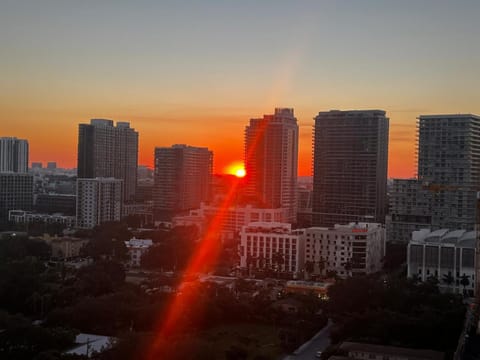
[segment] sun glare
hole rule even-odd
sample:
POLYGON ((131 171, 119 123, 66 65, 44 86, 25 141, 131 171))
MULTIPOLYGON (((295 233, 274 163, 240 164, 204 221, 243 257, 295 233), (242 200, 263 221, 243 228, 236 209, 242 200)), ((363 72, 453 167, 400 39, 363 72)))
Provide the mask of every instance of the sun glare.
POLYGON ((239 162, 234 162, 227 166, 224 170, 225 173, 228 174, 234 175, 239 178, 245 177, 246 173, 243 163, 239 162))
POLYGON ((245 169, 241 168, 240 168, 235 171, 235 176, 239 177, 240 178, 245 176, 246 174, 246 173, 245 169))

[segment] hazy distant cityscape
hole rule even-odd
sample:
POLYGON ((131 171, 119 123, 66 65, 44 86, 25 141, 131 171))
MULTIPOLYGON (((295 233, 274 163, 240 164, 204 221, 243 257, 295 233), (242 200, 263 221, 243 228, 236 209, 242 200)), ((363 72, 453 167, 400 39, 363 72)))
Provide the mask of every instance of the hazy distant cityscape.
POLYGON ((278 1, 225 3, 212 1, 65 2, 24 0, 0 4, 0 72, 0 352, 0 359, 25 360, 467 360, 480 359, 480 138, 478 17, 480 4, 472 0, 446 1, 278 1))

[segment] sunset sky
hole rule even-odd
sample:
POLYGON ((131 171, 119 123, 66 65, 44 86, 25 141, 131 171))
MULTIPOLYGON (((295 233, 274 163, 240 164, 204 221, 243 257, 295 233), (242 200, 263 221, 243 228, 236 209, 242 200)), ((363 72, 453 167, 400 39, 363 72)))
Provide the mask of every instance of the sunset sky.
POLYGON ((229 163, 243 159, 243 133, 249 119, 273 112, 275 107, 293 107, 300 126, 299 175, 311 175, 311 150, 313 117, 319 112, 334 109, 384 109, 390 118, 389 177, 411 177, 414 171, 415 118, 421 114, 450 113, 480 113, 480 44, 478 20, 480 13, 480 0, 399 0, 226 1, 163 1, 155 0, 119 1, 2 0, 0 4, 0 136, 14 136, 30 140, 30 161, 57 161, 61 167, 76 167, 77 124, 101 117, 130 122, 140 133, 139 163, 152 165, 154 147, 181 143, 208 147, 214 151, 215 171, 220 173, 229 163))

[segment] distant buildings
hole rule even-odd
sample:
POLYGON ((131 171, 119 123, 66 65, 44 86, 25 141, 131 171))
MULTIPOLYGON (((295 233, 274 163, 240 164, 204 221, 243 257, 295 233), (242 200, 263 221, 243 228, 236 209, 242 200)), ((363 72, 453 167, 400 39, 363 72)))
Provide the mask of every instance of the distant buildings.
POLYGON ((32 209, 33 205, 33 176, 27 173, 4 172, 0 172, 0 224, 5 224, 8 220, 9 210, 19 209, 27 211, 32 209))
POLYGON ((294 116, 293 109, 285 108, 276 108, 273 115, 266 115, 258 119, 251 119, 245 130, 245 156, 246 178, 246 193, 258 206, 268 208, 283 208, 288 210, 288 221, 294 223, 296 219, 296 212, 298 148, 298 129, 297 120, 294 116))
POLYGON ((408 277, 418 277, 419 280, 426 281, 432 278, 438 281, 439 287, 448 291, 460 293, 464 290, 471 296, 473 296, 475 285, 475 247, 477 235, 475 231, 458 230, 450 231, 447 229, 441 229, 433 231, 429 229, 423 229, 412 233, 411 240, 408 245, 407 261, 408 265, 408 277))
POLYGON ((313 167, 314 171, 313 196, 313 225, 330 227, 336 224, 342 224, 356 221, 384 223, 387 205, 386 192, 388 156, 388 142, 389 120, 381 110, 354 111, 343 111, 334 110, 326 112, 320 112, 315 119, 314 140, 314 152, 313 167))
POLYGON ((155 164, 153 198, 154 198, 154 210, 156 219, 161 220, 170 220, 175 215, 189 210, 198 208, 202 202, 207 202, 211 196, 211 188, 213 165, 213 152, 206 148, 188 146, 188 145, 176 145, 169 147, 159 147, 155 148, 155 164))
POLYGON ((312 274, 324 275, 330 272, 334 272, 341 277, 345 277, 357 274, 368 274, 380 271, 385 253, 385 229, 381 224, 375 223, 351 223, 347 225, 336 225, 332 228, 328 228, 314 227, 305 229, 305 262, 311 262, 313 269, 312 274))
POLYGON ((78 178, 95 178, 100 177, 104 178, 111 177, 123 180, 123 188, 124 200, 127 202, 135 200, 135 194, 137 183, 138 147, 138 132, 131 128, 129 122, 117 122, 115 127, 113 120, 99 119, 92 119, 90 124, 80 124, 79 129, 78 152, 78 178))
POLYGON ((123 181, 118 179, 110 178, 96 178, 92 179, 77 179, 77 228, 92 228, 102 223, 110 221, 119 221, 122 215, 123 193, 123 181))
POLYGON ((52 214, 38 213, 20 210, 10 210, 9 213, 8 218, 10 222, 20 224, 30 224, 34 223, 49 224, 57 224, 65 226, 67 228, 71 228, 75 227, 76 223, 76 216, 68 216, 61 214, 52 214))
POLYGON ((437 115, 419 116, 418 121, 418 180, 395 180, 391 194, 390 209, 390 217, 387 225, 389 241, 399 241, 408 242, 412 231, 427 227, 433 230, 445 228, 473 230, 476 222, 476 194, 480 189, 480 151, 480 116, 468 114, 457 114, 455 115, 437 115))
POLYGON ((22 139, 18 139, 15 137, 0 137, 0 172, 28 173, 29 155, 29 145, 27 140, 22 139))

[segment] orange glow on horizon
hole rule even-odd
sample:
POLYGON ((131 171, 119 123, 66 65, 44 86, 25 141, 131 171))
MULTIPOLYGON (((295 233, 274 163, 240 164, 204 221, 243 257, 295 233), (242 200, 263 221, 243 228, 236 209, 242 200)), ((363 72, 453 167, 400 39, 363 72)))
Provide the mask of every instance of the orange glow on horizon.
POLYGON ((246 173, 246 171, 243 163, 244 162, 236 161, 232 163, 223 168, 223 173, 226 174, 233 175, 239 178, 241 178, 245 177, 246 173))

